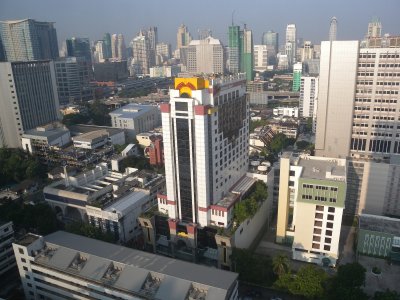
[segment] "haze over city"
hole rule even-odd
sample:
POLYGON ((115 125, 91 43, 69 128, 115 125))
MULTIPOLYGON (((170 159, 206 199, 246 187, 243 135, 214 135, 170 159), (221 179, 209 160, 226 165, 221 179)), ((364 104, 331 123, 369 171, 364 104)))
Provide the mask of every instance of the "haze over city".
POLYGON ((310 0, 302 1, 290 0, 276 1, 254 0, 256 1, 228 0, 216 1, 208 0, 197 2, 177 0, 166 4, 164 0, 150 1, 122 0, 113 1, 105 0, 75 0, 65 1, 43 0, 0 0, 0 19, 19 19, 30 18, 41 20, 55 21, 59 43, 72 36, 88 37, 92 40, 101 39, 105 32, 124 34, 128 43, 142 27, 157 26, 159 31, 159 40, 171 43, 173 50, 176 45, 176 30, 181 23, 187 25, 193 37, 197 38, 197 29, 211 29, 213 36, 220 39, 223 43, 227 44, 227 27, 232 23, 232 15, 234 11, 234 22, 242 27, 245 22, 249 29, 253 30, 253 34, 255 43, 260 43, 262 33, 268 30, 273 30, 279 33, 281 42, 284 38, 286 24, 296 23, 298 32, 297 36, 316 43, 327 39, 330 19, 335 15, 338 20, 338 39, 344 40, 361 39, 366 35, 366 24, 375 16, 379 17, 383 24, 383 33, 395 34, 400 26, 400 21, 398 14, 400 7, 400 0, 388 0, 378 1, 370 0, 360 1, 339 0, 331 1, 310 0))

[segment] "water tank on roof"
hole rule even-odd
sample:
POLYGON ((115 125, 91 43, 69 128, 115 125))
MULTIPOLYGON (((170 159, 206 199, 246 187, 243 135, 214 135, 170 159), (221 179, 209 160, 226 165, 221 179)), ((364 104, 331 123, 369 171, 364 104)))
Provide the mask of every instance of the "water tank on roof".
POLYGON ((260 165, 260 161, 254 160, 250 162, 251 167, 252 166, 256 166, 255 167, 260 165))
POLYGON ((262 172, 266 172, 268 169, 268 167, 264 165, 261 165, 257 167, 258 171, 262 172))
POLYGON ((262 166, 271 167, 271 163, 267 161, 265 161, 261 163, 262 166))

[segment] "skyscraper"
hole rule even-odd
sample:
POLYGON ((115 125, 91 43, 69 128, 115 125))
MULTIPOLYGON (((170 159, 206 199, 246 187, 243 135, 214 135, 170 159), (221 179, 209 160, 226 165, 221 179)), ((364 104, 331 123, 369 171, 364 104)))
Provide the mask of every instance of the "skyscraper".
POLYGON ((312 77, 306 76, 308 77, 302 77, 301 80, 300 93, 299 106, 300 116, 306 118, 314 117, 313 116, 314 111, 317 104, 318 94, 318 77, 312 77))
POLYGON ((268 46, 268 51, 271 47, 275 52, 275 56, 278 53, 279 49, 279 34, 273 31, 269 30, 269 31, 263 33, 262 40, 262 44, 268 46))
POLYGON ((149 44, 150 58, 150 63, 149 67, 151 67, 155 65, 156 57, 156 47, 158 43, 158 32, 157 27, 150 27, 146 32, 147 36, 149 40, 149 44))
POLYGON ((25 20, 9 21, 0 21, 0 43, 3 49, 3 55, 6 61, 21 61, 59 58, 56 30, 53 22, 41 22, 30 19, 23 19, 25 20))
POLYGON ((189 32, 187 27, 183 24, 182 23, 178 29, 177 36, 177 49, 188 46, 192 39, 190 32, 189 32))
POLYGON ((266 45, 254 45, 254 70, 262 72, 266 70, 268 65, 268 50, 266 45))
POLYGON ((144 74, 149 74, 149 70, 151 61, 150 42, 147 35, 140 31, 139 35, 138 35, 132 40, 133 55, 137 69, 137 73, 141 75, 144 74))
POLYGON ((94 59, 96 63, 103 62, 105 61, 106 57, 106 48, 105 41, 103 40, 98 40, 95 44, 94 59))
POLYGON ((285 43, 286 41, 285 48, 285 54, 287 55, 289 64, 291 67, 296 61, 297 42, 296 25, 294 24, 289 24, 287 25, 286 34, 286 38, 285 43))
POLYGON ((111 58, 112 56, 112 52, 111 47, 112 49, 111 42, 111 37, 110 33, 105 33, 103 38, 104 42, 104 58, 111 58))
POLYGON ((302 63, 295 63, 293 66, 293 80, 292 91, 297 92, 300 90, 301 79, 302 71, 302 63))
POLYGON ((316 144, 316 154, 321 156, 340 157, 351 157, 348 168, 349 187, 347 191, 347 200, 345 212, 349 214, 369 213, 374 214, 400 215, 400 189, 400 178, 399 157, 400 151, 399 116, 400 100, 397 75, 400 70, 399 64, 392 63, 395 59, 400 57, 400 48, 360 48, 358 41, 321 42, 321 62, 317 119, 316 144))
POLYGON ((113 34, 111 37, 111 54, 113 59, 123 60, 126 59, 126 48, 124 38, 125 37, 121 34, 113 34))
POLYGON ((382 31, 382 25, 380 21, 377 17, 374 17, 368 25, 367 38, 374 37, 381 37, 382 31))
POLYGON ((246 26, 243 30, 242 39, 242 43, 241 64, 241 72, 245 72, 246 74, 246 78, 248 81, 252 81, 254 77, 253 75, 254 65, 254 49, 252 31, 247 29, 246 26))
POLYGON ((233 26, 229 26, 229 33, 228 31, 229 38, 228 42, 229 52, 229 71, 234 74, 238 73, 240 70, 240 55, 242 51, 241 50, 242 45, 240 36, 241 36, 240 26, 232 25, 233 26))
POLYGON ((59 120, 59 105, 54 67, 54 63, 51 61, 41 61, 17 62, 8 62, 0 63, 0 147, 21 147, 21 142, 20 138, 24 131, 31 129, 44 124, 59 120))
POLYGON ((91 49, 89 39, 87 38, 72 37, 72 38, 66 40, 67 54, 67 56, 72 57, 83 57, 90 65, 91 61, 91 49))
POLYGON ((188 46, 187 65, 187 71, 193 74, 222 74, 224 71, 224 53, 222 44, 219 40, 211 37, 209 37, 203 40, 192 40, 188 46))
POLYGON ((331 20, 330 24, 329 35, 329 41, 335 41, 337 37, 337 21, 336 17, 333 17, 331 20))

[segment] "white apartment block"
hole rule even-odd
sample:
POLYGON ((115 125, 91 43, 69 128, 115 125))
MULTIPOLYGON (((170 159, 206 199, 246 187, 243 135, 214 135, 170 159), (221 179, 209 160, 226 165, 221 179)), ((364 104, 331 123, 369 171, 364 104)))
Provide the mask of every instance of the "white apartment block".
POLYGON ((16 266, 16 263, 13 251, 12 244, 14 241, 14 237, 13 222, 4 222, 0 221, 0 276, 4 274, 11 269, 16 266))
POLYGON ((126 242, 137 237, 141 232, 137 219, 142 213, 152 207, 155 203, 157 193, 164 189, 164 177, 160 175, 143 173, 133 168, 127 168, 125 174, 109 170, 107 164, 103 163, 98 165, 93 169, 74 176, 65 175, 65 179, 54 182, 44 188, 43 192, 45 199, 58 215, 62 215, 65 218, 79 221, 88 222, 104 231, 113 234, 116 240, 126 242))
POLYGON ((246 94, 246 80, 242 73, 237 76, 207 80, 200 78, 176 78, 175 83, 175 88, 170 90, 170 103, 161 105, 165 162, 167 195, 163 204, 159 204, 159 208, 168 212, 170 218, 205 226, 210 225, 212 220, 217 225, 227 227, 230 223, 234 203, 240 199, 240 194, 254 183, 253 179, 245 177, 248 165, 249 129, 249 106, 246 94), (231 188, 236 184, 237 194, 231 188))
POLYGON ((208 37, 203 40, 192 40, 188 46, 187 63, 187 72, 194 74, 223 74, 225 66, 224 63, 224 50, 220 40, 216 39, 212 37, 208 37))
POLYGON ((147 299, 215 299, 238 300, 238 274, 207 267, 112 244, 65 232, 59 231, 46 236, 28 234, 13 245, 26 300, 49 299, 53 300, 70 299, 99 299, 103 300, 122 299, 126 300, 147 299))
POLYGON ((299 106, 300 112, 300 116, 306 118, 313 117, 315 108, 316 108, 316 104, 318 97, 318 77, 304 77, 303 75, 301 79, 300 92, 299 106))
POLYGON ((268 52, 267 45, 254 45, 254 69, 261 72, 266 71, 268 66, 268 52))
POLYGON ((346 160, 304 155, 297 156, 293 153, 287 152, 282 155, 280 162, 280 174, 277 231, 276 241, 280 243, 288 243, 292 245, 292 258, 327 266, 335 266, 339 255, 338 251, 342 217, 346 194, 346 160))
POLYGON ((297 107, 277 107, 273 109, 273 114, 274 116, 285 117, 285 116, 287 117, 298 118, 299 116, 299 108, 297 107))

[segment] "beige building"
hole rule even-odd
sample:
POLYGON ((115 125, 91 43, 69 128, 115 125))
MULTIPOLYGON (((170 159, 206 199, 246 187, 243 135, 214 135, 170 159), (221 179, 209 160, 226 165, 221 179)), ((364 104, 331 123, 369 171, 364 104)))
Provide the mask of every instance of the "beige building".
POLYGON ((349 186, 345 214, 371 213, 375 214, 400 215, 400 90, 400 66, 398 62, 400 57, 400 48, 360 48, 358 41, 322 42, 321 67, 318 101, 316 140, 316 155, 344 158, 350 157, 348 168, 348 178, 349 186))
POLYGON ((276 242, 292 245, 292 258, 295 259, 328 266, 335 265, 338 258, 338 250, 342 217, 346 194, 346 160, 303 155, 297 156, 290 152, 285 152, 280 159, 280 172, 277 229, 276 242))
POLYGON ((224 52, 223 47, 220 41, 210 36, 203 40, 195 40, 191 41, 188 47, 187 64, 187 72, 194 74, 222 74, 224 71, 224 52))

